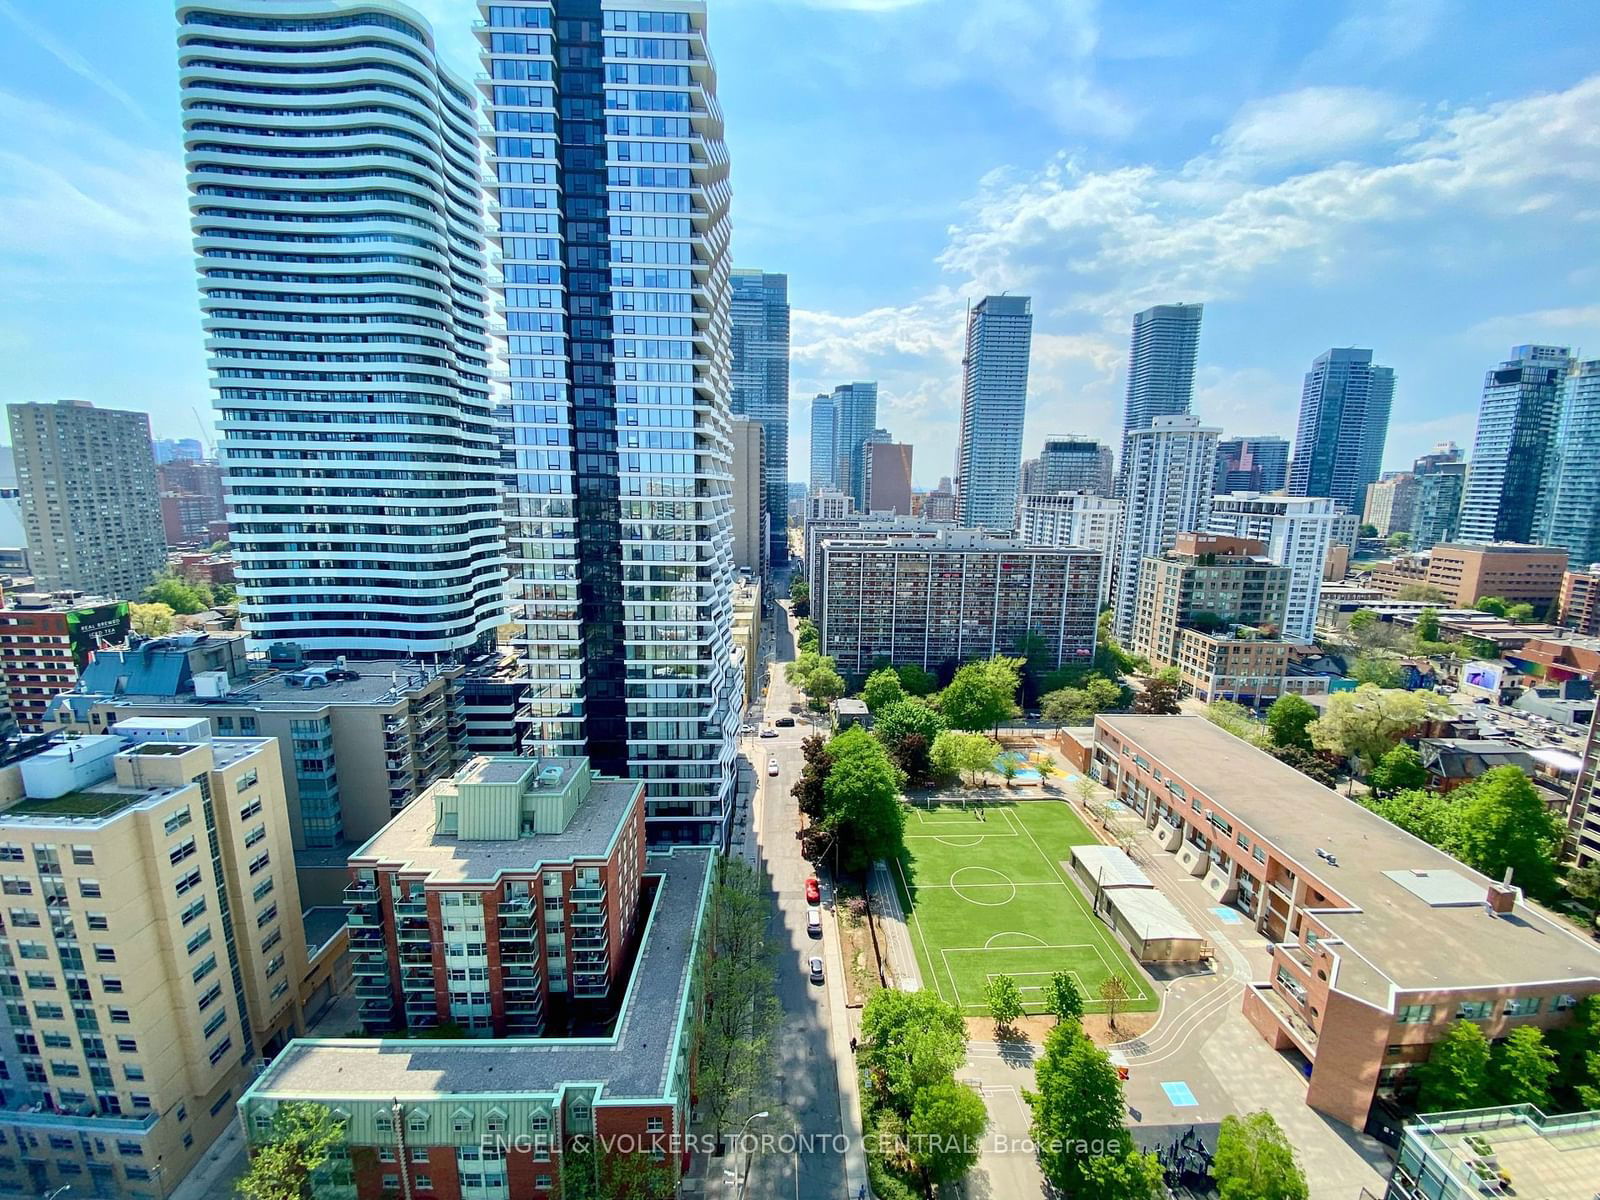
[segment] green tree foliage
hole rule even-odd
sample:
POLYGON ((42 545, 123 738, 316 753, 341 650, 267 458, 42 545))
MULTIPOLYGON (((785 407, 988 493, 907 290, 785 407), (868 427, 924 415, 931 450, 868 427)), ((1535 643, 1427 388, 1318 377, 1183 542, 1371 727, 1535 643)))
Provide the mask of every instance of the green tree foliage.
POLYGON ((1283 746, 1273 746, 1267 749, 1272 756, 1326 787, 1336 788, 1338 780, 1336 769, 1324 754, 1292 744, 1283 746))
POLYGON ((1046 1003, 1049 1010, 1060 1022, 1080 1022, 1084 1013, 1084 997, 1070 974, 1059 970, 1052 975, 1046 990, 1046 1003))
POLYGON ((1266 723, 1272 743, 1279 747, 1296 746, 1308 751, 1314 749, 1307 727, 1320 716, 1316 707, 1299 695, 1284 695, 1275 700, 1267 712, 1266 723))
POLYGON ((1343 758, 1358 760, 1368 771, 1409 732, 1431 717, 1448 712, 1448 705, 1431 693, 1384 689, 1368 684, 1351 691, 1331 693, 1324 714, 1310 724, 1309 729, 1314 746, 1334 753, 1343 758))
POLYGON ((1386 540, 1386 546, 1395 549, 1408 549, 1413 542, 1413 535, 1406 531, 1397 531, 1390 534, 1386 540))
POLYGON ((825 806, 821 830, 836 839, 839 865, 847 871, 860 872, 877 859, 897 858, 903 847, 905 813, 899 795, 903 779, 879 741, 856 726, 831 739, 826 750, 832 763, 824 785, 825 806))
POLYGON ((213 599, 209 586, 203 583, 191 582, 169 571, 158 576, 152 584, 144 590, 143 600, 148 603, 164 604, 180 615, 190 615, 204 611, 212 607, 213 599))
POLYGON ((1378 624, 1380 619, 1375 611, 1368 609, 1358 609, 1351 613, 1347 625, 1349 631, 1353 634, 1357 634, 1378 624))
POLYGON ((1440 640, 1440 627, 1437 609, 1429 608, 1423 610, 1418 616, 1414 628, 1416 636, 1421 642, 1436 643, 1440 640))
POLYGON ((1040 700, 1041 715, 1047 720, 1063 724, 1085 724, 1091 722, 1095 714, 1125 708, 1131 697, 1130 690, 1096 672, 1083 676, 1080 686, 1066 687, 1045 693, 1040 700))
POLYGON ((992 769, 1001 749, 997 742, 981 733, 969 733, 953 728, 939 733, 932 746, 931 759, 934 770, 941 775, 950 776, 966 772, 968 785, 976 788, 980 774, 992 769))
POLYGON ((1499 597, 1487 596, 1478 600, 1474 607, 1478 611, 1503 618, 1507 616, 1509 606, 1507 601, 1499 597))
POLYGON ((1391 689, 1401 687, 1401 670, 1399 661, 1391 654, 1375 652, 1366 652, 1358 657, 1351 671, 1352 677, 1360 684, 1370 684, 1380 688, 1391 689))
POLYGON ((735 1114, 758 1103, 758 1092, 770 1077, 772 1041, 781 1009, 775 996, 774 945, 768 935, 771 902, 764 875, 740 857, 720 859, 706 926, 710 933, 702 953, 700 969, 708 1002, 702 1005, 696 1032, 697 1088, 701 1110, 719 1140, 735 1114))
POLYGON ((1492 768, 1472 783, 1465 797, 1456 799, 1453 807, 1457 814, 1455 837, 1448 849, 1491 878, 1501 879, 1508 868, 1513 871, 1513 881, 1534 897, 1552 896, 1556 889, 1556 866, 1564 834, 1563 822, 1550 811, 1527 776, 1516 766, 1492 768))
POLYGON ((820 711, 826 709, 829 703, 843 695, 845 688, 844 680, 836 670, 835 660, 829 656, 821 656, 813 650, 801 650, 795 659, 785 666, 786 679, 807 696, 814 708, 820 711))
POLYGON ((1402 586, 1396 594, 1396 599, 1411 601, 1422 601, 1432 604, 1450 604, 1453 599, 1436 586, 1422 583, 1409 583, 1402 586))
POLYGON ((883 709, 907 700, 907 695, 898 675, 892 668, 884 668, 872 672, 867 678, 859 697, 866 703, 869 710, 876 717, 883 709))
POLYGON ((985 999, 991 1018, 998 1029, 1009 1029, 1023 1014, 1021 991, 1015 979, 1008 974, 996 974, 990 976, 985 986, 985 999))
POLYGON ((1172 715, 1180 712, 1179 700, 1180 690, 1177 681, 1167 676, 1159 674, 1145 677, 1141 682, 1142 688, 1133 701, 1132 711, 1139 714, 1162 715, 1172 715))
POLYGON ((809 585, 798 575, 791 579, 789 590, 789 597, 791 601, 791 611, 795 617, 800 618, 809 616, 809 585))
POLYGON ((876 1097, 903 1118, 910 1118, 919 1091, 950 1080, 966 1056, 966 1025, 960 1011, 930 991, 907 992, 892 988, 874 992, 863 1009, 858 1060, 876 1097))
POLYGON ((1429 782, 1429 775, 1417 751, 1410 746, 1402 743, 1385 753, 1372 770, 1369 782, 1374 790, 1384 794, 1425 788, 1429 782))
POLYGON ((983 1136, 989 1125, 988 1111, 982 1097, 972 1087, 950 1080, 943 1080, 921 1090, 915 1097, 907 1126, 909 1157, 929 1189, 955 1183, 977 1163, 983 1136))
POLYGON ((1359 527, 1358 536, 1362 538, 1375 538, 1379 536, 1379 532, 1376 525, 1369 523, 1362 523, 1359 527))
POLYGON ((1564 886, 1568 894, 1581 903, 1587 906, 1593 912, 1600 907, 1600 865, 1592 864, 1586 866, 1570 868, 1564 881, 1564 886))
POLYGON ((1565 1108, 1583 1110, 1600 1109, 1600 995, 1591 994, 1581 998, 1573 1011, 1570 1024, 1553 1032, 1552 1037, 1557 1054, 1557 1087, 1565 1108))
POLYGON ((678 1182, 674 1160, 670 1154, 665 1164, 657 1164, 646 1151, 620 1152, 614 1149, 604 1149, 586 1138, 577 1138, 562 1151, 562 1167, 554 1200, 660 1200, 677 1195, 678 1182))
POLYGON ((826 751, 826 739, 813 734, 802 741, 804 764, 799 778, 791 789, 791 795, 796 799, 800 812, 812 821, 818 820, 823 814, 826 805, 825 784, 832 762, 826 751))
POLYGON ((816 625, 808 618, 800 618, 796 624, 796 643, 798 651, 809 651, 820 652, 820 636, 816 625))
POLYGON ((1494 1102, 1502 1105, 1529 1104, 1546 1111, 1551 1110, 1552 1086, 1557 1072, 1556 1051, 1546 1043, 1543 1032, 1537 1026, 1522 1026, 1515 1029, 1501 1042, 1494 1046, 1491 1054, 1490 1081, 1494 1102))
POLYGON ((930 745, 948 726, 938 710, 918 699, 907 699, 889 705, 874 712, 874 733, 891 749, 909 734, 920 734, 930 745))
POLYGON ((1020 712, 1016 702, 1023 659, 996 656, 984 662, 968 663, 959 668, 949 686, 939 695, 938 706, 951 728, 974 731, 997 728, 1002 722, 1016 717, 1020 712))
POLYGON ((905 664, 894 668, 907 695, 918 697, 926 697, 938 689, 938 677, 916 664, 905 664))
POLYGON ((247 1200, 312 1200, 315 1195, 314 1175, 329 1162, 335 1148, 344 1140, 344 1131, 328 1107, 315 1103, 282 1103, 274 1113, 268 1139, 253 1149, 247 1173, 236 1182, 235 1191, 247 1200))
POLYGON ((1152 1174, 1135 1150, 1125 1126, 1122 1085, 1108 1056, 1090 1041, 1076 1022, 1062 1021, 1049 1032, 1035 1070, 1036 1090, 1022 1093, 1032 1112, 1032 1137, 1039 1149, 1039 1163, 1048 1182, 1073 1197, 1114 1197, 1118 1200, 1149 1200, 1160 1179, 1159 1168, 1152 1174))
POLYGON ((165 603, 133 603, 129 605, 130 617, 130 626, 133 632, 145 637, 159 637, 171 633, 175 626, 175 614, 173 609, 165 603))
POLYGON ((1434 845, 1445 848, 1453 845, 1457 816, 1452 799, 1440 794, 1424 790, 1414 789, 1383 796, 1370 796, 1361 800, 1364 805, 1406 831, 1434 845))
POLYGON ((1506 618, 1516 623, 1528 623, 1534 620, 1537 614, 1533 604, 1522 602, 1508 605, 1505 614, 1506 618))
POLYGON ((1126 981, 1121 974, 1114 972, 1104 979, 1097 990, 1097 996, 1108 1019, 1108 1023, 1112 1030, 1116 1029, 1118 1016, 1125 1010, 1132 997, 1126 981))
POLYGON ((1209 721, 1237 737, 1259 747, 1263 747, 1270 742, 1269 730, 1245 707, 1232 701, 1218 700, 1207 705, 1206 716, 1209 721))
POLYGON ((1225 1117, 1218 1135, 1212 1174, 1222 1200, 1308 1200, 1309 1190, 1306 1176, 1296 1160, 1293 1146, 1269 1112, 1257 1111, 1242 1118, 1232 1115, 1225 1117))
POLYGON ((1489 1094, 1490 1045, 1481 1028, 1473 1022, 1457 1019, 1434 1045, 1429 1059, 1418 1067, 1416 1074, 1420 1085, 1417 1103, 1419 1112, 1453 1111, 1484 1106, 1489 1094))

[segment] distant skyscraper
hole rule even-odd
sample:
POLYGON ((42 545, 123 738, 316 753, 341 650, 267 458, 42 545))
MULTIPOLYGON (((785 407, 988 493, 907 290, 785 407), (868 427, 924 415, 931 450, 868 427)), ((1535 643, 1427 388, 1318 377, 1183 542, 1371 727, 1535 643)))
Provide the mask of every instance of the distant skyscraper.
POLYGON ((877 382, 855 382, 834 388, 833 399, 837 414, 835 446, 837 487, 850 494, 858 511, 866 511, 866 446, 877 424, 877 382))
POLYGON ((1219 442, 1214 492, 1218 495, 1241 491, 1248 491, 1266 494, 1281 491, 1286 485, 1290 445, 1286 439, 1274 436, 1227 438, 1219 442))
MULTIPOLYGON (((430 30, 408 10, 353 4, 264 5, 252 0, 180 5, 179 51, 191 211, 242 614, 257 644, 292 639, 314 656, 442 658, 492 646, 505 617, 501 453, 490 396, 488 268, 475 104, 470 86, 438 65, 430 30)), ((519 455, 528 470, 558 469, 573 445, 553 436, 519 455)), ((511 324, 513 348, 561 325, 518 320, 511 324)), ((502 247, 510 261, 534 241, 518 237, 502 247)))
POLYGON ((159 465, 181 460, 200 460, 203 456, 203 448, 199 440, 192 438, 174 439, 158 439, 153 442, 154 461, 159 465))
POLYGON ((587 755, 594 770, 644 780, 646 830, 655 843, 722 841, 730 822, 735 785, 734 745, 744 685, 733 659, 731 514, 729 170, 702 0, 498 0, 479 6, 492 179, 502 253, 508 346, 510 435, 517 473, 508 477, 516 623, 529 685, 524 749, 543 755, 587 755))
POLYGON ((137 600, 165 565, 166 549, 147 414, 103 409, 84 401, 62 400, 53 404, 29 403, 9 405, 9 424, 23 524, 31 566, 40 591, 74 590, 114 599, 137 600))
POLYGON ((1570 348, 1544 345, 1521 345, 1513 348, 1511 357, 1486 374, 1474 445, 1463 493, 1457 539, 1466 542, 1508 541, 1525 543, 1533 540, 1539 492, 1545 477, 1547 455, 1555 437, 1561 387, 1572 360, 1570 348))
POLYGON ((1379 478, 1394 390, 1393 369, 1373 364, 1371 349, 1334 348, 1317 357, 1305 377, 1297 433, 1286 489, 1290 495, 1330 497, 1356 513, 1363 509, 1366 487, 1379 478))
POLYGON ((1130 348, 1123 432, 1148 428, 1155 417, 1189 413, 1193 398, 1195 369, 1203 311, 1203 304, 1156 305, 1134 315, 1130 348))
POLYGON ((1026 405, 1032 323, 1030 298, 1021 296, 987 296, 970 310, 967 325, 960 434, 957 467, 958 522, 961 526, 1006 531, 1013 529, 1020 486, 1021 449, 1026 405))
POLYGON ((839 474, 838 431, 838 402, 834 395, 819 394, 812 400, 810 426, 810 489, 814 492, 821 489, 842 487, 839 474))
POLYGON ((732 414, 758 421, 763 425, 767 504, 770 527, 770 563, 781 567, 788 560, 787 515, 790 337, 790 312, 787 275, 738 269, 732 271, 731 330, 732 353, 730 406, 732 414))
POLYGON ((768 567, 769 525, 771 515, 767 507, 766 474, 763 468, 765 427, 762 423, 744 418, 734 418, 731 423, 733 494, 733 558, 736 566, 758 577, 765 575, 768 567))
POLYGON ((1362 516, 1363 522, 1377 528, 1377 536, 1386 538, 1395 533, 1412 531, 1415 521, 1417 494, 1417 478, 1411 472, 1396 472, 1368 486, 1362 516))
POLYGON ((876 441, 868 447, 869 455, 869 512, 892 511, 899 515, 911 515, 913 447, 909 444, 876 441))
POLYGON ((1113 480, 1112 449, 1083 435, 1051 435, 1045 439, 1039 457, 1023 463, 1021 491, 1025 495, 1064 492, 1085 492, 1103 496, 1111 495, 1113 480))
POLYGON ((1203 426, 1198 418, 1187 414, 1154 417, 1150 429, 1133 429, 1126 434, 1123 479, 1125 498, 1122 530, 1112 590, 1117 638, 1125 647, 1131 634, 1143 560, 1170 550, 1178 533, 1206 530, 1210 514, 1218 429, 1203 426))
POLYGON ((1563 378, 1555 436, 1547 461, 1539 501, 1536 540, 1545 545, 1566 547, 1570 561, 1578 568, 1600 561, 1600 359, 1573 363, 1563 378))

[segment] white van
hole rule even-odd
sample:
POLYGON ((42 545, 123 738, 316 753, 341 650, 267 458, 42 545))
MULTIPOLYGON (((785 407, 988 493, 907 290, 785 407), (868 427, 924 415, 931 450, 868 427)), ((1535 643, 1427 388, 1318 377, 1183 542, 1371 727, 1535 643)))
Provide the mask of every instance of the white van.
POLYGON ((822 934, 822 920, 820 908, 816 907, 808 907, 806 911, 807 925, 807 931, 810 936, 820 938, 822 934))

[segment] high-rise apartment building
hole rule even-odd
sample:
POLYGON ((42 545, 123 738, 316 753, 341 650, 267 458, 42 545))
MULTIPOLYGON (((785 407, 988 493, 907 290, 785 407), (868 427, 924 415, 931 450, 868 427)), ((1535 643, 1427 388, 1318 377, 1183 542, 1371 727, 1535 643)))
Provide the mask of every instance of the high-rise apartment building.
POLYGON ((1567 548, 1571 562, 1582 564, 1600 561, 1600 360, 1573 362, 1562 381, 1554 436, 1546 460, 1536 516, 1536 540, 1542 544, 1567 548))
POLYGON ((87 662, 105 647, 122 645, 130 632, 130 603, 19 593, 0 601, 0 680, 18 727, 25 733, 42 733, 47 710, 54 696, 72 690, 87 662))
POLYGON ((1333 348, 1316 357, 1304 380, 1297 433, 1285 491, 1292 495, 1330 497, 1355 513, 1362 508, 1367 486, 1379 478, 1393 399, 1395 379, 1393 369, 1373 364, 1371 349, 1333 348))
POLYGON ((968 312, 957 467, 958 522, 961 526, 1008 532, 1014 528, 1020 484, 1021 453, 1026 404, 1032 327, 1031 300, 1023 296, 987 296, 968 312))
POLYGON ((1024 496, 1068 492, 1084 492, 1110 497, 1113 487, 1113 453, 1111 447, 1079 435, 1051 435, 1045 439, 1038 457, 1023 462, 1021 492, 1024 496))
POLYGON ((1099 602, 1104 605, 1109 599, 1113 565, 1118 553, 1123 502, 1101 494, 1080 491, 1022 495, 1019 506, 1018 539, 1025 544, 1063 548, 1083 548, 1095 550, 1101 554, 1099 602))
POLYGON ((1203 311, 1203 304, 1157 305, 1135 314, 1131 334, 1123 432, 1149 428, 1155 418, 1189 413, 1193 398, 1194 377, 1203 311))
MULTIPOLYGON (((475 104, 469 86, 440 67, 430 29, 408 8, 221 0, 179 5, 179 57, 191 211, 242 615, 258 645, 291 639, 318 656, 443 658, 490 646, 505 617, 501 455, 490 396, 488 272, 475 104)), ((512 321, 512 350, 553 331, 512 321)), ((570 453, 565 449, 517 450, 519 471, 533 459, 570 453)))
POLYGON ((1458 537, 1467 542, 1529 542, 1534 540, 1540 489, 1545 479, 1546 463, 1555 436, 1563 380, 1573 361, 1569 347, 1530 344, 1513 347, 1510 358, 1486 373, 1472 454, 1462 495, 1458 537))
POLYGON ((768 564, 769 526, 774 517, 768 510, 769 493, 765 468, 765 424, 750 419, 736 418, 731 422, 732 466, 733 559, 735 566, 758 577, 765 575, 768 564))
POLYGON ((1122 528, 1112 583, 1115 636, 1125 645, 1131 636, 1142 565, 1147 558, 1163 554, 1172 547, 1179 532, 1205 530, 1210 516, 1218 429, 1203 426, 1199 418, 1187 414, 1154 417, 1149 428, 1131 429, 1126 435, 1121 481, 1124 501, 1122 528))
POLYGON ((922 515, 926 520, 949 523, 955 523, 957 516, 957 503, 953 485, 949 477, 941 478, 941 483, 923 498, 922 515))
POLYGON ((1279 623, 1285 640, 1305 644, 1312 642, 1325 569, 1330 549, 1336 545, 1339 515, 1332 500, 1326 498, 1273 496, 1242 492, 1213 497, 1207 529, 1212 533, 1262 542, 1266 558, 1291 570, 1284 612, 1279 623))
POLYGON ((0 857, 5 858, 5 962, 11 981, 0 1022, 0 1054, 7 1076, 0 1108, 7 1143, 0 1155, 0 1186, 10 1193, 166 1198, 236 1118, 235 1103, 260 1066, 303 1029, 298 993, 308 962, 276 750, 268 738, 213 738, 203 721, 129 721, 115 732, 61 742, 0 771, 0 857))
POLYGON ((1462 453, 1453 442, 1438 444, 1434 451, 1415 460, 1412 472, 1416 479, 1412 549, 1426 549, 1438 543, 1452 541, 1457 535, 1463 487, 1468 468, 1462 453))
POLYGON ((1396 472, 1367 486, 1362 514, 1363 523, 1371 525, 1377 530, 1376 536, 1386 538, 1396 532, 1410 532, 1415 522, 1418 486, 1416 476, 1409 472, 1396 472))
POLYGON ((1222 439, 1219 443, 1214 491, 1218 495, 1234 492, 1251 492, 1268 494, 1280 491, 1286 486, 1290 444, 1285 438, 1269 436, 1222 439))
POLYGON ((787 275, 752 269, 734 269, 731 275, 730 335, 731 339, 730 408, 733 415, 757 421, 762 425, 765 462, 766 509, 770 518, 768 561, 776 567, 788 562, 787 519, 788 481, 790 329, 790 312, 787 275))
POLYGON ((62 400, 52 404, 30 403, 8 405, 9 425, 22 518, 31 568, 40 591, 76 591, 118 599, 137 600, 164 566, 166 547, 161 518, 147 414, 98 408, 85 401, 62 400))
POLYGON ((209 535, 218 524, 227 520, 222 471, 215 461, 182 457, 157 466, 157 475, 163 531, 169 546, 208 545, 216 539, 209 535))
POLYGON ((913 448, 910 444, 876 440, 868 446, 868 487, 867 510, 873 512, 892 512, 898 515, 910 515, 912 503, 912 474, 913 448))
POLYGON ((844 481, 840 480, 838 445, 838 431, 839 415, 837 398, 831 394, 818 394, 812 401, 810 423, 810 488, 813 492, 825 488, 842 488, 844 481))
POLYGON ((867 447, 877 426, 878 386, 876 382, 854 382, 834 388, 832 398, 836 414, 836 429, 833 447, 836 486, 850 495, 857 509, 866 510, 867 447))
POLYGON ((703 843, 722 840, 732 808, 740 685, 731 650, 731 537, 729 168, 703 1, 507 0, 479 6, 495 224, 503 265, 499 294, 508 325, 509 447, 518 467, 507 480, 513 618, 529 679, 524 750, 542 755, 587 756, 603 774, 644 780, 647 825, 654 840, 703 843))

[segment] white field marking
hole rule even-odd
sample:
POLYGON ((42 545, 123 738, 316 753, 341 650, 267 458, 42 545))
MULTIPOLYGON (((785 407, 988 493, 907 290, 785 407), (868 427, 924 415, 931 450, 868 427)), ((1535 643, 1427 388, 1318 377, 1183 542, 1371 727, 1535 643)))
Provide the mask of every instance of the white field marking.
MULTIPOLYGON (((907 898, 906 907, 910 909, 908 919, 915 924, 918 937, 922 944, 936 990, 941 1000, 949 1003, 935 969, 935 961, 932 954, 914 904, 910 901, 911 891, 904 878, 900 860, 897 856, 894 860, 896 871, 900 878, 902 887, 907 898)), ((947 973, 949 964, 945 964, 947 973)), ((954 981, 952 977, 951 982, 954 988, 954 981)))
POLYGON ((981 835, 972 840, 959 840, 938 835, 913 835, 921 837, 925 840, 930 839, 955 848, 971 849, 981 845, 985 839, 981 835))
MULTIPOLYGON (((1068 950, 1079 951, 1090 949, 1099 961, 1106 977, 1118 972, 1107 958, 1102 947, 1095 943, 1073 944, 1041 944, 1035 947, 996 947, 987 945, 979 947, 949 947, 941 951, 948 963, 949 954, 984 953, 1004 953, 1017 950, 1068 950)), ((1133 979, 1138 991, 1130 994, 1130 1000, 1143 1001, 1152 997, 1139 980, 1133 979)), ((1102 1003, 1091 999, 1089 993, 1085 992, 1085 1001, 1092 1003, 1102 1003)))
POLYGON ((970 865, 957 868, 951 872, 947 886, 956 891, 957 895, 970 904, 987 907, 999 907, 1009 904, 1017 895, 1016 885, 1002 872, 994 868, 974 865, 970 865), (963 889, 968 886, 975 888, 994 888, 1005 887, 1010 889, 1009 894, 1002 900, 988 900, 976 899, 965 894, 963 889), (963 873, 968 871, 983 872, 999 876, 1002 883, 980 883, 965 885, 957 882, 957 877, 963 873))
MULTIPOLYGON (((990 973, 985 976, 988 981, 1006 975, 1016 981, 1037 977, 1042 978, 1047 982, 1034 984, 1018 983, 1019 992, 1044 992, 1049 986, 1049 981, 1054 978, 1055 972, 1034 971, 1030 972, 1012 972, 990 973)), ((1077 972, 1069 968, 1067 972, 1082 993, 1083 981, 1077 972)))
POLYGON ((1009 886, 1017 888, 1032 887, 1059 888, 1060 884, 1053 881, 1036 882, 982 883, 942 884, 919 883, 918 890, 933 890, 953 888, 958 887, 962 890, 1009 886))
POLYGON ((1046 943, 1035 935, 1021 931, 1004 931, 992 935, 985 944, 985 949, 998 948, 1006 948, 1023 949, 1027 946, 1003 947, 995 947, 994 943, 997 938, 1008 937, 1024 937, 1031 938, 1034 945, 1038 947, 1046 947, 1046 943))

